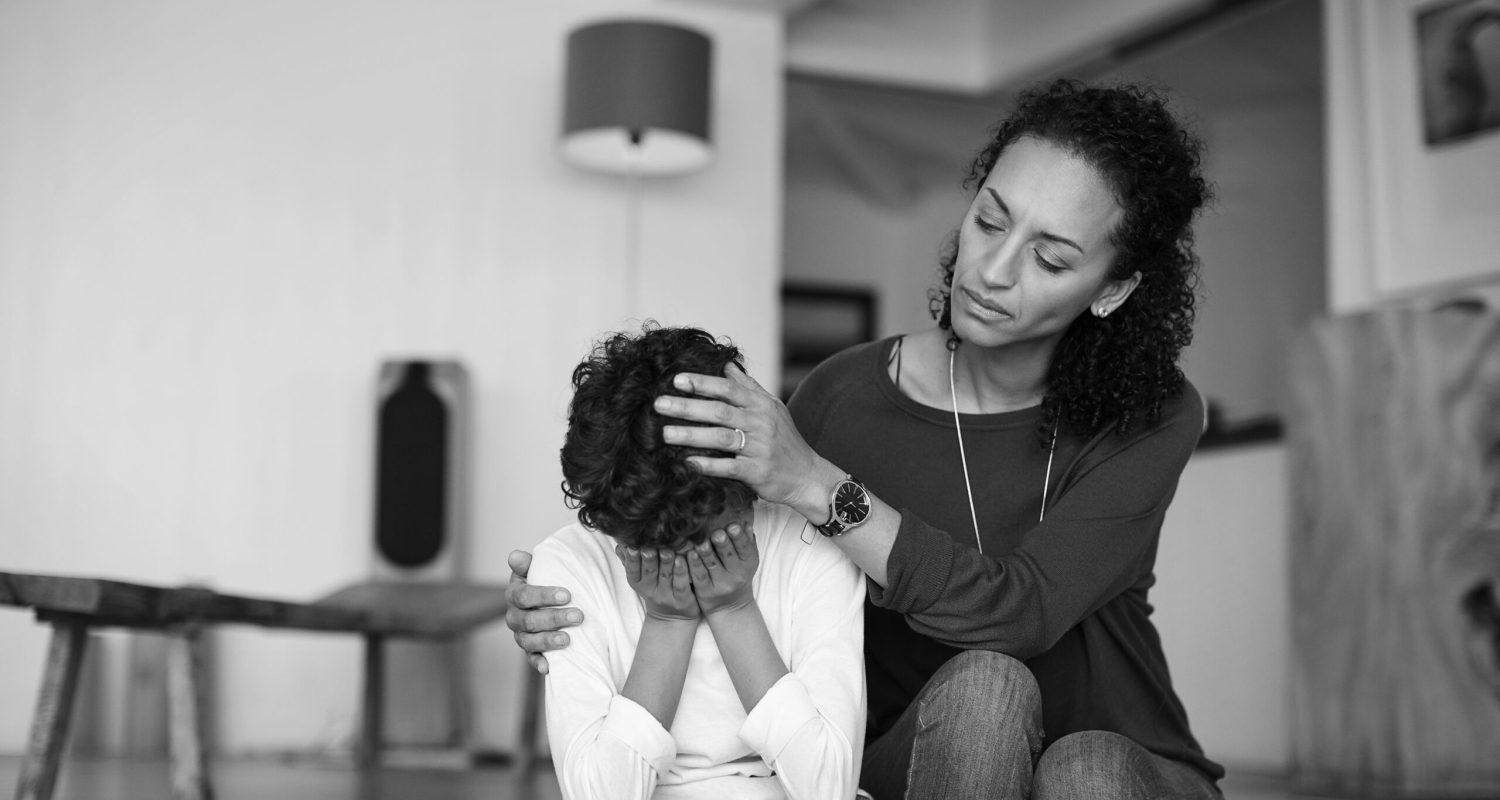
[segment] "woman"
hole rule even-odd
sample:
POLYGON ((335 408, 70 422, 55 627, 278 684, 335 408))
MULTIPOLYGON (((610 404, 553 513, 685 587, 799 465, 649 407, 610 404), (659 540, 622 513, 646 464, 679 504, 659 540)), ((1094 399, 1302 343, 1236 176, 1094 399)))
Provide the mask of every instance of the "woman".
POLYGON ((738 350, 697 329, 648 327, 640 334, 608 336, 574 371, 568 431, 561 454, 565 494, 580 518, 538 545, 531 571, 535 579, 569 586, 585 618, 568 650, 553 655, 546 688, 547 727, 563 793, 566 798, 851 798, 855 794, 865 715, 861 660, 863 586, 857 569, 828 542, 799 538, 807 522, 786 507, 758 503, 744 483, 703 475, 685 465, 690 451, 662 444, 663 420, 651 403, 683 371, 716 375, 739 360, 738 350))
MULTIPOLYGON (((666 427, 666 442, 721 451, 688 460, 705 474, 743 481, 765 500, 786 505, 816 523, 867 574, 866 661, 871 717, 860 785, 877 797, 1216 798, 1223 769, 1203 755, 1172 686, 1147 599, 1162 518, 1206 421, 1202 401, 1176 364, 1190 340, 1197 266, 1191 224, 1209 194, 1200 172, 1200 145, 1172 116, 1160 94, 1137 87, 1097 87, 1060 81, 1024 94, 970 167, 978 191, 943 258, 934 329, 852 348, 829 359, 803 381, 787 409, 741 373, 678 376, 676 386, 698 397, 659 397, 658 412, 704 425, 666 427)), ((562 637, 553 611, 525 611, 554 590, 524 586, 525 553, 513 555, 512 630, 526 650, 540 654, 562 637)))

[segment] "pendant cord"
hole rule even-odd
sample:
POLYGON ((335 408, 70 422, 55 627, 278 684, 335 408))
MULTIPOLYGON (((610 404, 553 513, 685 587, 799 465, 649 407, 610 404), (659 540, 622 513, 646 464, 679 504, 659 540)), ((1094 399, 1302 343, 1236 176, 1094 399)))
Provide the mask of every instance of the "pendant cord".
POLYGON ((971 488, 956 399, 956 390, 954 376, 954 349, 949 349, 949 370, 950 396, 952 403, 956 432, 963 471, 964 479, 975 537, 978 550, 982 554, 983 548, 978 525, 976 508, 971 488))
MULTIPOLYGON (((977 518, 977 512, 970 481, 957 403, 954 363, 956 347, 949 347, 949 372, 950 396, 964 479, 975 537, 978 550, 982 555, 983 549, 977 518)), ((1042 501, 1039 516, 1039 522, 1044 521, 1047 497, 1050 487, 1050 478, 1061 416, 1055 422, 1049 446, 1048 460, 1044 478, 1042 501)))
POLYGON ((1058 427, 1060 423, 1060 414, 1058 420, 1055 420, 1049 448, 1049 453, 1048 462, 1044 478, 1044 486, 1041 506, 1039 514, 1039 522, 1044 522, 1047 496, 1050 484, 1050 477, 1058 432, 1058 427))

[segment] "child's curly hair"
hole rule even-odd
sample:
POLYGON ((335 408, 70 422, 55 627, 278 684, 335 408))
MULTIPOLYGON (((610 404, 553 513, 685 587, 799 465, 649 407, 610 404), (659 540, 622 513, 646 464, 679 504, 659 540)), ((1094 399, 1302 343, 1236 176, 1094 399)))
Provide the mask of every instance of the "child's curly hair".
MULTIPOLYGON (((1109 238, 1118 252, 1109 277, 1120 280, 1140 271, 1142 280, 1124 304, 1104 319, 1085 313, 1070 326, 1055 351, 1048 375, 1041 427, 1045 439, 1060 417, 1063 425, 1090 436, 1111 422, 1121 434, 1160 415, 1164 402, 1180 393, 1184 378, 1177 363, 1181 350, 1191 343, 1199 260, 1194 251, 1193 220, 1212 194, 1201 173, 1201 142, 1176 121, 1159 91, 1135 85, 1095 87, 1071 80, 1062 80, 1021 94, 1015 112, 998 124, 990 141, 972 162, 965 186, 981 184, 1009 145, 1028 136, 1059 146, 1095 167, 1112 190, 1125 215, 1109 238)), ((932 313, 942 329, 951 330, 951 285, 958 251, 955 233, 941 255, 942 286, 932 292, 932 313)))
POLYGON ((567 434, 560 454, 568 507, 577 509, 579 521, 631 547, 678 547, 683 541, 701 542, 706 534, 706 522, 726 509, 747 505, 755 499, 753 491, 739 481, 702 475, 685 462, 689 455, 723 455, 715 452, 664 444, 663 425, 694 423, 666 419, 653 409, 653 400, 660 395, 689 396, 672 385, 674 375, 686 372, 721 376, 730 362, 744 369, 739 349, 693 327, 661 327, 648 321, 639 335, 617 332, 597 343, 590 355, 575 368, 567 434))

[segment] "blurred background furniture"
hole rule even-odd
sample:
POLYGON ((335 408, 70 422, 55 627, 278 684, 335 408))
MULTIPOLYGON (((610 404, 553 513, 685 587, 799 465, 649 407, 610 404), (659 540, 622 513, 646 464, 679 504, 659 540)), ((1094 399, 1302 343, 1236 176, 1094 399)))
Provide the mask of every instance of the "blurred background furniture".
MULTIPOLYGON (((362 768, 378 767, 384 743, 385 647, 394 638, 453 643, 505 615, 505 597, 502 585, 466 583, 394 583, 379 580, 352 585, 310 604, 231 595, 195 587, 162 587, 89 577, 0 573, 0 604, 33 608, 38 619, 53 629, 29 740, 16 791, 17 800, 46 800, 52 796, 68 733, 69 721, 90 629, 120 627, 161 633, 169 637, 168 676, 169 730, 173 793, 178 800, 204 800, 213 796, 205 732, 205 689, 201 632, 215 624, 251 624, 265 627, 359 634, 365 641, 361 728, 356 754, 362 768)), ((532 728, 523 730, 522 761, 529 769, 536 732, 534 711, 525 716, 532 728)), ((540 702, 540 687, 528 681, 527 709, 540 702)), ((463 675, 452 674, 451 695, 463 697, 463 675)), ((468 742, 468 713, 461 713, 463 741, 468 742)))
POLYGON ((1291 501, 1292 721, 1293 764, 1300 790, 1371 796, 1500 797, 1500 393, 1500 315, 1471 302, 1435 308, 1397 307, 1316 322, 1294 349, 1289 383, 1293 396, 1288 416, 1291 501))

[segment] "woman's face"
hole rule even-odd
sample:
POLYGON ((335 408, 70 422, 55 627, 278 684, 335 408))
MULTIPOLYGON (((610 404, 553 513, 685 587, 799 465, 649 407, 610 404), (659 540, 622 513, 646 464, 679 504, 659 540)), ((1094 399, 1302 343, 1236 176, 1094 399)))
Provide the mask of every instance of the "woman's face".
POLYGON ((1116 252, 1108 237, 1124 214, 1101 175, 1086 162, 1049 142, 1023 137, 1007 147, 986 178, 961 225, 951 290, 953 329, 962 340, 987 348, 1026 343, 1041 345, 1050 352, 1075 318, 1100 304, 1112 312, 1138 284, 1139 273, 1123 281, 1110 280, 1109 274, 1116 252))

